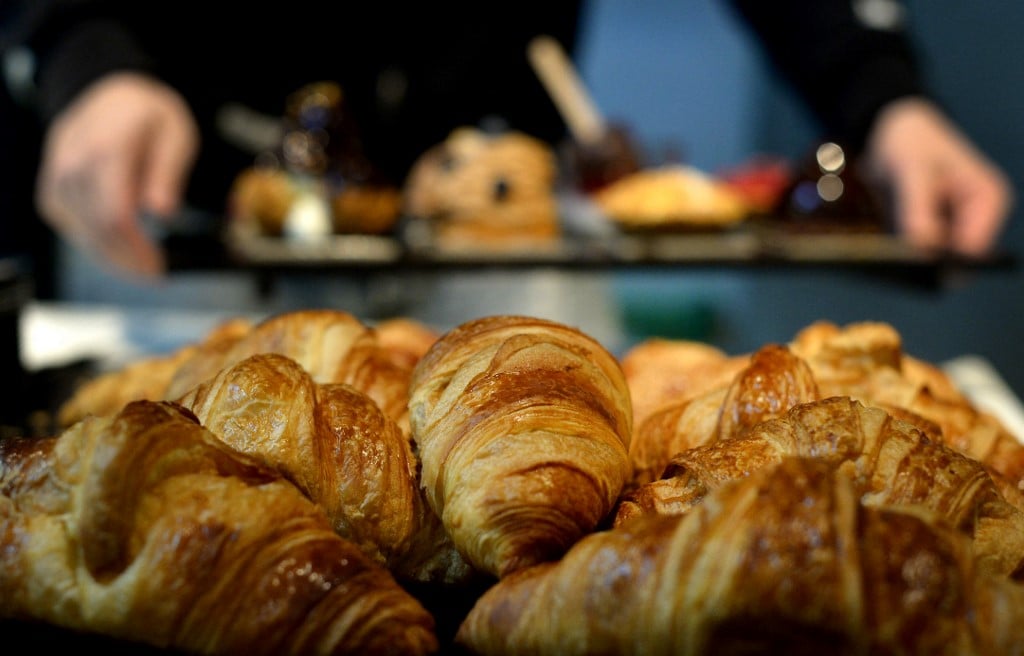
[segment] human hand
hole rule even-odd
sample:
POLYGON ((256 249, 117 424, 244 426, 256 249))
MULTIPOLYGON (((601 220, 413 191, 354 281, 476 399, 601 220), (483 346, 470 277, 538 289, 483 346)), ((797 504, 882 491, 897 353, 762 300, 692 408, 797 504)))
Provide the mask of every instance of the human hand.
POLYGON ((55 120, 46 135, 35 196, 38 212, 54 229, 102 265, 117 272, 159 278, 166 270, 165 255, 144 231, 140 218, 145 211, 161 218, 171 218, 180 206, 187 176, 199 148, 199 131, 186 103, 173 89, 150 77, 128 72, 108 75, 89 86, 55 120))
POLYGON ((1003 172, 976 149, 937 107, 924 99, 908 98, 893 102, 879 114, 868 141, 867 158, 870 173, 882 177, 894 193, 896 226, 909 243, 926 249, 942 249, 968 257, 980 257, 990 252, 998 239, 1013 202, 1012 190, 1003 172))

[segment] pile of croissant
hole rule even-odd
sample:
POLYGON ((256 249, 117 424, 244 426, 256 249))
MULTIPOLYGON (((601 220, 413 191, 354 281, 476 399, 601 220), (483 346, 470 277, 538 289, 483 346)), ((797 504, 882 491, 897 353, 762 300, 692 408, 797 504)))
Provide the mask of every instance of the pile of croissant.
POLYGON ((148 358, 84 382, 60 409, 58 435, 0 440, 0 619, 40 623, 181 652, 208 654, 432 654, 451 649, 474 654, 1024 654, 1024 447, 999 420, 975 407, 939 368, 905 353, 899 333, 885 322, 813 323, 787 341, 735 356, 703 343, 651 338, 617 357, 580 329, 544 319, 512 315, 480 317, 441 333, 406 318, 368 324, 341 310, 301 310, 257 321, 232 321, 174 353, 148 358), (447 638, 431 607, 409 590, 427 584, 440 597, 475 584, 481 591, 447 638))

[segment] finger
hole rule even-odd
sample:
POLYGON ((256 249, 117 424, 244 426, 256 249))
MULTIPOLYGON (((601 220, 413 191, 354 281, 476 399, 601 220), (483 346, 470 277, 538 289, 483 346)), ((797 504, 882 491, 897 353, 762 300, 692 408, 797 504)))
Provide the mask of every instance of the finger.
POLYGON ((150 278, 157 277, 164 271, 164 261, 162 252, 143 230, 139 218, 139 180, 137 168, 131 158, 116 158, 103 166, 95 182, 93 198, 87 209, 92 214, 85 219, 92 228, 89 232, 92 250, 98 253, 104 265, 126 272, 150 278))
POLYGON ((36 205, 40 214, 58 233, 63 235, 76 245, 88 249, 94 249, 97 238, 92 234, 100 228, 94 224, 97 213, 94 181, 97 176, 98 166, 62 168, 58 166, 44 166, 39 176, 36 195, 36 205))
POLYGON ((181 205, 188 174, 196 154, 198 138, 194 126, 184 112, 167 115, 151 132, 152 142, 145 161, 141 163, 140 176, 141 204, 147 210, 157 215, 166 217, 175 214, 181 205))
POLYGON ((72 210, 80 203, 79 197, 87 188, 87 181, 74 171, 88 170, 65 162, 59 147, 59 129, 54 127, 53 134, 46 141, 37 178, 35 193, 35 206, 41 217, 58 232, 71 234, 79 231, 77 213, 72 210))
POLYGON ((1000 184, 978 184, 954 196, 953 205, 953 242, 960 253, 968 256, 979 257, 991 251, 1004 224, 1009 208, 1009 193, 1000 184))
POLYGON ((897 221, 900 231, 908 242, 917 247, 927 249, 935 249, 944 247, 947 240, 947 226, 936 200, 934 179, 924 167, 909 167, 893 175, 897 199, 897 221))

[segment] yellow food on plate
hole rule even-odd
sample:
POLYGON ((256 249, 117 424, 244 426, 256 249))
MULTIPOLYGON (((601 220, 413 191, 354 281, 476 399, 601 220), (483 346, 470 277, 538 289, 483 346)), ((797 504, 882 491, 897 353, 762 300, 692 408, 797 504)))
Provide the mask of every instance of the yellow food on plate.
POLYGON ((629 228, 687 227, 703 228, 732 226, 748 217, 749 208, 740 195, 723 183, 693 167, 682 165, 669 165, 645 169, 621 179, 594 194, 593 199, 600 209, 616 224, 629 228))

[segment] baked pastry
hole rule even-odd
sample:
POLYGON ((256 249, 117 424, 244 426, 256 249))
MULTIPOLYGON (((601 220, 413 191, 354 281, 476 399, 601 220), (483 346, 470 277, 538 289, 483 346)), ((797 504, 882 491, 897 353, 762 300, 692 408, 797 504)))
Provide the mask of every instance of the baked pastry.
POLYGON ((685 399, 677 403, 664 406, 658 411, 653 413, 634 430, 629 453, 633 469, 633 475, 627 489, 632 489, 658 479, 674 455, 688 448, 713 441, 718 425, 728 388, 723 386, 694 397, 685 399))
POLYGON ((615 521, 619 525, 646 513, 681 514, 690 511, 712 489, 792 456, 818 458, 848 475, 863 502, 869 505, 923 506, 943 516, 951 524, 971 537, 979 568, 992 574, 1024 576, 1024 512, 1001 494, 982 464, 946 446, 932 442, 911 424, 894 418, 878 407, 867 407, 848 397, 834 397, 794 406, 784 416, 755 425, 738 436, 682 451, 674 456, 660 478, 623 496, 615 521))
MULTIPOLYGON (((766 420, 781 416, 797 404, 821 399, 816 381, 808 365, 785 345, 767 344, 748 357, 728 360, 730 364, 741 362, 746 364, 727 384, 721 378, 712 378, 718 386, 696 396, 683 396, 673 402, 666 403, 646 418, 635 430, 630 452, 634 467, 633 485, 640 485, 658 478, 675 453, 720 440, 737 437, 745 430, 766 420)), ((732 365, 724 370, 732 372, 732 365)))
POLYGON ((404 186, 404 213, 412 220, 427 226, 432 246, 447 250, 515 250, 552 247, 561 233, 555 188, 557 173, 556 160, 551 146, 522 132, 510 131, 493 134, 474 128, 462 127, 453 131, 446 140, 425 152, 412 166, 404 186))
POLYGON ((482 596, 459 628, 456 640, 472 653, 488 655, 657 654, 874 654, 1004 656, 1018 653, 1024 641, 1024 586, 975 569, 970 540, 927 511, 868 506, 859 502, 860 492, 849 479, 819 459, 787 459, 716 490, 686 516, 650 516, 582 539, 559 562, 541 564, 500 580, 482 596))
POLYGON ((715 439, 731 439, 739 436, 747 429, 779 416, 797 404, 814 401, 821 398, 816 380, 809 366, 785 345, 770 343, 757 350, 752 356, 749 363, 734 379, 728 387, 717 426, 715 439))
POLYGON ((402 580, 454 583, 468 580, 473 572, 455 549, 436 514, 430 508, 419 485, 418 464, 408 440, 396 423, 385 415, 371 398, 345 383, 319 384, 296 362, 280 354, 266 353, 247 357, 181 397, 180 403, 195 413, 203 425, 231 447, 255 457, 282 473, 326 512, 335 530, 402 580))
POLYGON ((181 347, 168 354, 141 358, 115 370, 103 372, 82 382, 60 406, 55 419, 58 426, 66 427, 90 414, 111 415, 119 411, 128 403, 135 400, 163 400, 172 379, 179 368, 194 356, 207 351, 217 352, 225 344, 233 343, 252 329, 252 322, 244 318, 235 318, 226 321, 215 327, 198 342, 181 347))
POLYGON ((125 398, 147 398, 153 400, 176 400, 224 369, 252 355, 263 353, 280 353, 301 364, 317 383, 347 383, 371 397, 404 431, 408 432, 408 379, 411 372, 397 365, 378 342, 373 329, 348 312, 324 309, 308 309, 281 313, 254 324, 236 323, 195 345, 190 345, 168 359, 149 359, 126 368, 108 372, 81 386, 59 409, 59 418, 65 426, 88 414, 106 412, 119 408, 125 398), (157 380, 147 378, 151 365, 159 368, 157 380))
POLYGON ((1024 444, 995 416, 980 409, 967 398, 941 369, 904 351, 901 335, 888 323, 871 321, 855 322, 843 326, 827 321, 818 321, 804 328, 792 339, 791 348, 810 365, 823 395, 847 395, 872 405, 883 407, 927 432, 930 436, 984 463, 1014 486, 1024 489, 1024 444))
POLYGON ((696 229, 719 229, 736 225, 746 219, 750 210, 744 199, 729 186, 691 166, 683 165, 668 165, 660 167, 643 169, 620 179, 593 193, 591 197, 599 209, 618 226, 629 229, 687 228, 696 229))
POLYGON ((410 381, 410 424, 422 464, 420 483, 460 552, 479 570, 500 577, 533 564, 559 558, 575 541, 593 530, 608 517, 630 475, 628 452, 632 417, 628 388, 617 360, 598 342, 574 328, 543 319, 520 316, 490 316, 466 322, 445 333, 420 360, 410 381))
POLYGON ((287 216, 299 194, 299 189, 289 173, 282 168, 271 166, 252 166, 241 171, 234 180, 230 189, 227 204, 227 212, 230 220, 237 223, 243 222, 257 234, 279 237, 284 234, 287 216))
POLYGON ((56 437, 0 440, 0 617, 41 622, 187 653, 216 654, 428 654, 438 650, 433 617, 382 568, 364 556, 356 546, 335 533, 322 510, 273 470, 225 445, 183 408, 167 402, 136 401, 113 416, 85 418, 56 437))
POLYGON ((381 183, 371 183, 357 184, 348 183, 329 187, 330 195, 329 201, 330 205, 333 231, 338 234, 356 234, 381 235, 391 233, 397 225, 401 215, 402 195, 399 187, 381 183))
MULTIPOLYGON (((785 346, 809 368, 820 397, 849 396, 913 424, 931 438, 984 463, 1000 485, 1024 488, 1024 447, 997 417, 978 408, 938 366, 904 352, 901 334, 888 322, 864 321, 841 326, 829 321, 817 321, 800 330, 785 346)), ((703 443, 718 430, 718 413, 723 411, 724 389, 750 362, 751 354, 730 356, 710 346, 684 340, 648 339, 623 355, 623 363, 634 397, 636 436, 632 448, 639 478, 650 480, 674 450, 703 443)), ((774 386, 783 380, 766 371, 763 385, 774 386)), ((767 403, 754 403, 756 412, 768 411, 767 403)), ((778 404, 772 411, 786 411, 785 404, 778 404)))
POLYGON ((304 227, 299 213, 309 211, 299 205, 313 195, 323 220, 318 229, 326 229, 326 234, 384 235, 393 231, 401 215, 402 193, 399 187, 381 182, 357 182, 302 176, 274 166, 256 165, 243 170, 236 178, 229 192, 228 215, 237 234, 244 236, 259 235, 274 237, 303 236, 304 227))
POLYGON ((338 83, 326 80, 309 83, 292 92, 285 100, 281 134, 274 148, 259 155, 255 164, 239 173, 229 193, 228 208, 232 228, 243 237, 262 235, 278 237, 321 238, 334 234, 378 235, 391 232, 400 218, 401 190, 384 176, 366 156, 353 112, 347 111, 344 91, 338 83))
POLYGON ((440 336, 440 332, 432 327, 420 321, 406 317, 392 317, 373 324, 377 339, 386 352, 396 364, 411 371, 419 360, 440 336))
POLYGON ((630 388, 634 411, 634 426, 640 426, 650 414, 663 405, 676 403, 728 384, 736 373, 747 365, 749 355, 731 356, 715 346, 700 341, 649 337, 631 346, 622 356, 620 361, 630 388))

